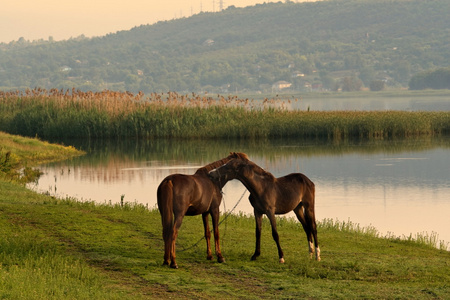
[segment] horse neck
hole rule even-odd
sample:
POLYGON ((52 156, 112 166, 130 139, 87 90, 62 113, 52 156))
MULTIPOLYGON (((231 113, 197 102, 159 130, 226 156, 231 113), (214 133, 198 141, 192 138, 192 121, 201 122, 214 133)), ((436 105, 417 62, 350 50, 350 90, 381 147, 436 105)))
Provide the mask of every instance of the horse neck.
POLYGON ((213 183, 219 187, 221 189, 225 186, 227 182, 232 180, 236 178, 230 178, 225 174, 220 174, 220 172, 221 171, 217 170, 218 174, 218 177, 216 179, 212 179, 213 183))
POLYGON ((227 178, 222 179, 220 177, 218 181, 213 181, 214 183, 215 184, 222 190, 226 183, 232 179, 225 179, 227 178))
POLYGON ((231 160, 233 158, 227 157, 226 158, 219 160, 202 167, 197 170, 195 174, 203 174, 207 175, 209 171, 210 171, 219 167, 225 164, 231 160))
POLYGON ((236 178, 237 179, 248 189, 251 194, 254 194, 260 196, 261 191, 262 191, 261 187, 263 184, 266 185, 270 183, 272 181, 268 181, 265 177, 266 174, 260 174, 252 170, 253 174, 253 176, 251 176, 247 177, 240 173, 238 175, 236 178))

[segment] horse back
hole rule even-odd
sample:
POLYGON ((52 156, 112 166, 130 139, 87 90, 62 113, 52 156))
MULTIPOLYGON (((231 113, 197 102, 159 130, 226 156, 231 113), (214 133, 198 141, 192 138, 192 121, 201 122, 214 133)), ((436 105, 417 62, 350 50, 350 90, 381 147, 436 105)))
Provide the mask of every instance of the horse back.
POLYGON ((290 182, 294 184, 303 184, 308 186, 309 187, 314 187, 314 183, 305 175, 301 173, 292 173, 285 176, 278 178, 277 177, 277 181, 283 180, 287 182, 290 182))
POLYGON ((302 200, 306 200, 306 198, 311 198, 311 201, 314 201, 315 189, 315 184, 305 175, 301 173, 293 173, 277 179, 277 183, 281 185, 283 190, 290 192, 296 195, 300 192, 302 200))
POLYGON ((221 201, 217 198, 221 196, 220 191, 207 176, 197 175, 173 174, 166 177, 161 183, 158 188, 158 206, 166 204, 164 202, 170 199, 173 212, 176 214, 183 213, 190 215, 196 215, 208 211, 213 201, 221 201))

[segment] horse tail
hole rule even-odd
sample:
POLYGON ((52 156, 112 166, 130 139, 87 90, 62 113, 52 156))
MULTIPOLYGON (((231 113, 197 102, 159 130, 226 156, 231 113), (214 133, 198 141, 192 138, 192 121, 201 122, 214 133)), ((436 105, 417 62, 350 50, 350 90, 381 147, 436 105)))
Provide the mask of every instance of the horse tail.
POLYGON ((306 175, 302 174, 302 179, 306 186, 307 191, 309 191, 312 199, 312 203, 311 203, 314 210, 315 190, 315 185, 306 175))
POLYGON ((173 183, 171 179, 164 179, 159 186, 157 192, 157 200, 158 208, 160 212, 163 230, 163 237, 165 241, 172 236, 173 226, 173 183))
POLYGON ((315 185, 308 177, 308 185, 312 195, 313 203, 313 208, 314 210, 315 202, 315 185))
MULTIPOLYGON (((310 194, 307 197, 309 201, 307 209, 305 206, 305 211, 307 223, 308 223, 307 227, 310 235, 311 234, 314 241, 315 250, 316 254, 316 259, 320 262, 320 251, 319 244, 317 236, 317 227, 315 217, 315 185, 307 176, 302 174, 302 179, 306 186, 306 193, 310 194)), ((312 256, 313 252, 313 247, 312 240, 308 237, 310 253, 312 256)))

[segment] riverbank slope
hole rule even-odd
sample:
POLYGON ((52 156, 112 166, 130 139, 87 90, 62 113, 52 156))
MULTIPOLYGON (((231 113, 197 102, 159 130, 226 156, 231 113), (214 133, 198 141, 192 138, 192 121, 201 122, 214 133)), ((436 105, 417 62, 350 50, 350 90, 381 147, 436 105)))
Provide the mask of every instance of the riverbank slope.
MULTIPOLYGON (((279 219, 278 229, 286 260, 286 264, 279 264, 275 244, 272 239, 268 222, 264 219, 261 256, 257 261, 250 261, 254 245, 254 221, 252 217, 232 215, 220 226, 222 250, 226 260, 223 264, 206 260, 201 217, 185 217, 177 244, 177 259, 180 269, 174 270, 162 266, 163 248, 159 211, 135 204, 113 205, 101 205, 90 202, 81 203, 73 199, 58 199, 30 191, 22 185, 0 176, 0 297, 8 299, 99 299, 194 298, 244 298, 249 299, 274 298, 359 298, 444 299, 450 297, 450 252, 433 248, 426 236, 419 239, 380 237, 375 228, 362 228, 350 222, 320 221, 318 230, 322 253, 322 262, 309 259, 305 235, 299 223, 293 220, 279 219)), ((21 157, 37 157, 32 162, 37 163, 41 158, 29 150, 24 152, 21 157)), ((2 143, 3 151, 10 151, 14 156, 17 151, 2 143)), ((28 143, 40 143, 33 139, 28 143)), ((44 148, 53 146, 47 143, 44 148)))

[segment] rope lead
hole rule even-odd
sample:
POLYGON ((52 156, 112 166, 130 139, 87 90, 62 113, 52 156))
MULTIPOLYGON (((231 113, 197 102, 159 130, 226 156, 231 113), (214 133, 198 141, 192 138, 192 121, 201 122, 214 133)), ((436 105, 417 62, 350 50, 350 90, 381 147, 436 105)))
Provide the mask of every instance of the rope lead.
MULTIPOLYGON (((225 216, 218 224, 219 227, 231 214, 242 200, 247 190, 246 188, 240 198, 235 205, 225 216)), ((190 246, 177 251, 181 252, 186 251, 195 247, 206 237, 202 236, 197 242, 190 246)), ((223 199, 225 212, 226 210, 225 203, 225 199, 223 199)), ((212 229, 209 231, 211 232, 214 230, 212 229)), ((225 235, 224 233, 223 236, 225 235)))

